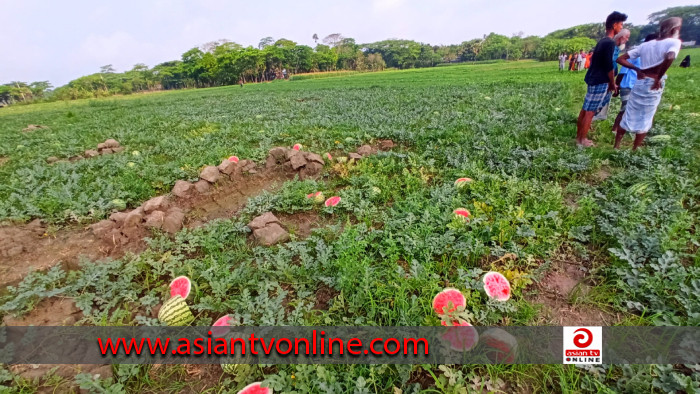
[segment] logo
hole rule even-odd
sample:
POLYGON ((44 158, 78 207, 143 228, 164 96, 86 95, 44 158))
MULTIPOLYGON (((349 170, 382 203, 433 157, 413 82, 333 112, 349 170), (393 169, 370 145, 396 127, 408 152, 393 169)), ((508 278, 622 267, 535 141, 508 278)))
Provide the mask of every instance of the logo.
POLYGON ((563 360, 564 364, 602 364, 602 327, 563 327, 563 360))

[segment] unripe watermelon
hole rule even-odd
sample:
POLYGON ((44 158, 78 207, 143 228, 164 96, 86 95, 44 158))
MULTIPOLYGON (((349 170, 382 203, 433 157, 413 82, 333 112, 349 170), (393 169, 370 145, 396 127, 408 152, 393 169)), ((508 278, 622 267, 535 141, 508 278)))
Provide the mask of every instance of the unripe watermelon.
POLYGON ((121 199, 113 199, 111 202, 111 206, 115 209, 119 211, 126 209, 126 205, 127 205, 125 201, 121 199))
POLYGON ((654 135, 656 136, 648 137, 647 139, 648 141, 657 142, 665 142, 671 140, 671 136, 669 135, 654 135))
POLYGON ((238 367, 242 364, 221 364, 221 367, 224 373, 231 375, 236 375, 236 374, 238 367))
POLYGON ((184 299, 180 296, 176 295, 165 302, 161 307, 158 314, 158 317, 160 321, 169 326, 186 326, 193 322, 195 319, 190 309, 184 299))

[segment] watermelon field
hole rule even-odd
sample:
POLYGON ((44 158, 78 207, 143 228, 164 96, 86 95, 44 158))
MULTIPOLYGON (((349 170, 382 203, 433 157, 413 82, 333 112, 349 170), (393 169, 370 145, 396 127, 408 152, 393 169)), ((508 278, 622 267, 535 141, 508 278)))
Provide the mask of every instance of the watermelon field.
MULTIPOLYGON (((583 150, 575 145, 576 120, 586 90, 582 73, 558 72, 555 62, 520 61, 479 63, 410 70, 322 75, 274 82, 0 108, 0 245, 6 245, 0 260, 0 315, 4 325, 160 325, 158 310, 168 297, 170 280, 185 275, 193 282, 187 302, 197 325, 209 326, 225 314, 235 326, 438 326, 441 318, 433 311, 432 299, 445 288, 456 288, 464 295, 469 323, 476 326, 585 325, 700 326, 700 70, 672 67, 647 145, 634 153, 627 135, 620 151, 613 150, 612 119, 595 123, 590 135, 597 147, 583 150), (216 166, 231 156, 257 163, 256 170, 231 182, 213 184, 211 194, 187 199, 183 229, 171 233, 155 229, 124 247, 91 242, 96 225, 118 211, 129 212, 153 197, 170 194, 176 181, 196 182, 205 166, 216 166), (274 147, 290 148, 295 144, 324 158, 323 169, 313 176, 272 172, 268 156, 274 147), (268 211, 278 217, 290 237, 270 247, 253 241, 249 222, 268 211), (486 295, 482 279, 489 270, 500 273, 510 282, 510 299, 499 302, 486 295), (123 150, 84 158, 80 156, 109 138, 118 141, 123 150), (321 191, 324 198, 341 197, 337 206, 325 206, 306 196, 321 191), (372 152, 355 161, 347 157, 367 145, 372 152), (468 221, 453 213, 461 208, 469 212, 468 221), (471 178, 466 184, 454 185, 458 178, 471 178)), ((605 365, 588 368, 562 365, 250 365, 225 374, 219 365, 0 366, 0 392, 181 393, 233 393, 259 380, 280 393, 586 393, 699 392, 700 367, 689 365, 605 365)), ((700 49, 684 49, 679 57, 700 58, 700 49)), ((610 113, 616 114, 620 101, 614 98, 610 113)))

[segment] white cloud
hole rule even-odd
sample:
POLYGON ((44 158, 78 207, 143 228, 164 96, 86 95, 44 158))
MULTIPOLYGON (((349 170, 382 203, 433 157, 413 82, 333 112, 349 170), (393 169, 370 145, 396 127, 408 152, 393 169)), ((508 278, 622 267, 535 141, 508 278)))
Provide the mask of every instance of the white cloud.
POLYGON ((372 8, 376 11, 386 11, 397 8, 403 4, 405 0, 372 0, 372 8))

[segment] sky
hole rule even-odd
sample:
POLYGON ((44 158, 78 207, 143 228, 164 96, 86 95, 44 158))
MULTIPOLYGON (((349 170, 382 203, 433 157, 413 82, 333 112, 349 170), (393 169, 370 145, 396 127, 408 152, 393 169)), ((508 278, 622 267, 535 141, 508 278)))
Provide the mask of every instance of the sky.
POLYGON ((364 43, 393 38, 409 39, 432 44, 455 44, 493 32, 510 36, 522 32, 526 35, 544 35, 552 31, 585 23, 602 22, 611 11, 618 10, 629 15, 628 23, 645 24, 648 14, 671 6, 688 5, 688 1, 673 1, 636 0, 627 2, 607 0, 588 0, 576 1, 554 0, 521 1, 511 0, 371 0, 321 1, 299 0, 294 1, 158 0, 61 0, 0 0, 0 14, 2 18, 0 37, 0 84, 16 80, 27 82, 48 80, 57 87, 81 76, 98 72, 100 67, 111 63, 118 72, 129 70, 137 63, 145 63, 150 67, 165 61, 180 59, 182 52, 208 42, 223 38, 245 45, 257 45, 262 37, 287 38, 301 44, 314 46, 313 33, 322 38, 332 33, 338 33, 364 43))

